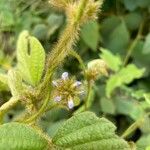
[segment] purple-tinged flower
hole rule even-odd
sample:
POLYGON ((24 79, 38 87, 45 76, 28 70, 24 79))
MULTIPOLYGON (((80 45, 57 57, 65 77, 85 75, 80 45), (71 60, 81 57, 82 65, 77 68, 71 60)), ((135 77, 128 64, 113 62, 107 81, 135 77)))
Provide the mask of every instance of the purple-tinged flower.
POLYGON ((62 96, 56 96, 54 99, 55 102, 60 102, 62 98, 60 97, 62 96))
POLYGON ((74 87, 78 87, 82 85, 83 84, 79 81, 76 81, 73 85, 74 87))
POLYGON ((58 85, 57 81, 52 81, 52 83, 56 88, 58 85))
POLYGON ((68 72, 64 72, 61 77, 62 77, 63 80, 67 80, 68 78, 68 72))
POLYGON ((74 107, 74 103, 72 99, 68 100, 68 105, 69 109, 72 109, 74 107))

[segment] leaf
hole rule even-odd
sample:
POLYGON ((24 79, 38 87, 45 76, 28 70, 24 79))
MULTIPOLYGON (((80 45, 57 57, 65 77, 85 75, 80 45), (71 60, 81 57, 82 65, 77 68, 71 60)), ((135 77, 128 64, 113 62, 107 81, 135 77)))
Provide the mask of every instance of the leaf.
POLYGON ((140 138, 137 142, 136 145, 137 143, 137 150, 145 150, 146 148, 146 147, 150 146, 150 134, 146 135, 145 135, 140 138))
POLYGON ((19 123, 9 123, 0 126, 0 149, 3 150, 48 150, 48 141, 43 137, 34 129, 30 127, 27 125, 19 123))
POLYGON ((52 13, 54 14, 50 14, 47 19, 48 28, 49 28, 48 32, 48 36, 50 36, 54 33, 55 33, 56 30, 62 25, 63 21, 63 16, 61 15, 56 14, 52 13))
POLYGON ((99 118, 93 113, 89 112, 85 112, 76 115, 71 118, 64 123, 58 130, 56 134, 52 140, 55 145, 64 149, 79 150, 85 149, 88 150, 94 149, 95 150, 103 150, 105 149, 110 150, 114 149, 115 150, 129 150, 129 147, 127 143, 122 139, 115 135, 115 131, 116 127, 110 122, 107 119, 103 118, 99 118))
POLYGON ((124 4, 126 8, 127 9, 131 11, 135 10, 138 6, 137 0, 123 0, 124 4))
POLYGON ((121 58, 118 56, 113 55, 109 50, 102 48, 101 47, 102 54, 100 54, 100 57, 105 61, 109 68, 110 68, 114 71, 118 71, 120 67, 122 64, 121 58))
POLYGON ((150 93, 145 93, 144 96, 145 100, 150 107, 150 93))
POLYGON ((143 54, 150 54, 150 32, 146 37, 146 38, 143 49, 143 54))
POLYGON ((7 85, 7 75, 0 73, 0 82, 2 82, 2 83, 7 85))
POLYGON ((20 35, 18 40, 17 47, 17 51, 18 67, 19 71, 20 71, 22 76, 25 81, 34 86, 38 84, 41 79, 43 73, 45 61, 45 53, 43 48, 39 41, 34 37, 30 36, 27 31, 23 31, 20 35))
POLYGON ((23 87, 22 82, 22 78, 18 71, 11 69, 13 70, 9 70, 8 73, 8 85, 10 89, 13 96, 18 96, 22 93, 24 88, 23 87))
POLYGON ((99 26, 97 22, 95 21, 91 21, 89 22, 83 26, 83 29, 81 31, 81 37, 88 47, 89 46, 92 50, 96 51, 100 36, 99 33, 99 26))
POLYGON ((42 40, 46 38, 47 36, 47 31, 48 29, 46 25, 44 24, 38 24, 34 27, 33 31, 33 35, 39 39, 42 40))
POLYGON ((107 97, 111 97, 110 96, 114 89, 121 86, 122 85, 131 83, 134 79, 138 79, 141 78, 145 70, 146 69, 138 69, 135 65, 131 64, 126 67, 122 69, 117 73, 111 76, 108 80, 106 86, 106 93, 107 97))
POLYGON ((115 27, 113 31, 110 33, 109 38, 107 42, 107 45, 106 45, 108 49, 115 51, 115 52, 119 52, 126 49, 130 40, 130 35, 128 30, 124 21, 122 21, 119 25, 115 27))
POLYGON ((116 108, 114 102, 110 99, 108 99, 104 97, 103 96, 100 100, 100 103, 102 112, 109 114, 115 114, 116 108))
POLYGON ((138 29, 141 23, 142 19, 142 15, 140 13, 134 12, 132 13, 128 13, 125 17, 125 19, 124 17, 127 26, 130 30, 134 30, 138 29))

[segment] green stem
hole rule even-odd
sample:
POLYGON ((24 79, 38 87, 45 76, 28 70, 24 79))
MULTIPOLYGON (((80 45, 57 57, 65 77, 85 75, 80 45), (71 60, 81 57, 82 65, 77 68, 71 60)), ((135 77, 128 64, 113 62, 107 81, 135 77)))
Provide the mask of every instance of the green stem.
POLYGON ((143 27, 144 23, 142 23, 140 27, 137 35, 135 39, 132 43, 129 48, 126 56, 124 60, 124 66, 126 66, 127 62, 128 64, 129 58, 130 58, 133 51, 138 42, 138 41, 141 37, 141 34, 143 30, 143 27))
POLYGON ((38 112, 37 113, 26 120, 22 122, 28 123, 33 122, 35 120, 44 113, 47 106, 49 102, 49 95, 45 100, 42 106, 38 112))
POLYGON ((88 109, 88 105, 90 98, 92 87, 92 81, 88 81, 87 90, 87 95, 85 99, 85 105, 84 103, 85 107, 85 111, 86 110, 88 109))
POLYGON ((18 97, 12 97, 9 101, 3 104, 0 108, 0 121, 2 124, 3 116, 4 114, 13 107, 17 104, 20 98, 18 97))
POLYGON ((150 115, 150 112, 149 112, 135 122, 130 126, 129 125, 129 129, 128 127, 126 131, 125 129, 125 131, 122 135, 121 137, 124 138, 128 137, 131 133, 132 133, 138 128, 142 125, 145 119, 145 117, 150 115))
POLYGON ((86 66, 85 66, 83 61, 81 57, 75 50, 71 50, 70 52, 70 56, 71 55, 77 59, 81 66, 83 71, 84 71, 84 75, 86 76, 85 69, 86 71, 86 66))

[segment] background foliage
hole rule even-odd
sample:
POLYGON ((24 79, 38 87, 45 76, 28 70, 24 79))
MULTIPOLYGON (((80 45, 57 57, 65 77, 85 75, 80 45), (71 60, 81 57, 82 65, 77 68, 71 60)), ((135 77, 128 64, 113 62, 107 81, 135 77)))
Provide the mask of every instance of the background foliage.
MULTIPOLYGON (((93 111, 100 116, 104 116, 115 123, 117 127, 117 132, 120 136, 133 122, 139 122, 139 118, 143 118, 142 124, 136 124, 137 128, 127 139, 136 142, 139 150, 143 150, 150 145, 150 118, 146 115, 150 108, 150 27, 150 0, 105 0, 98 20, 89 22, 82 27, 80 40, 75 48, 86 63, 93 59, 99 58, 99 57, 103 58, 111 69, 109 73, 109 77, 101 79, 97 81, 90 98, 89 110, 93 111)), ((13 0, 8 0, 8 3, 4 0, 0 0, 0 72, 7 72, 8 69, 15 65, 16 60, 15 47, 18 36, 21 31, 25 29, 40 40, 45 50, 50 51, 53 45, 64 28, 65 24, 65 17, 63 13, 56 11, 49 6, 48 1, 44 0, 40 0, 36 1, 32 0, 19 0, 21 1, 13 0)), ((65 110, 54 110, 48 113, 41 119, 40 123, 43 129, 52 137, 65 120, 71 116, 78 108, 77 106, 73 112, 69 112, 65 110)), ((64 70, 66 70, 72 74, 76 75, 80 78, 81 67, 74 58, 68 58, 63 66, 58 69, 58 74, 64 70)), ((9 88, 2 84, 0 79, 0 105, 4 103, 4 100, 9 99, 10 93, 6 90, 9 88)), ((22 106, 18 106, 9 112, 5 117, 5 121, 8 122, 16 117, 18 113, 22 110, 22 106)))

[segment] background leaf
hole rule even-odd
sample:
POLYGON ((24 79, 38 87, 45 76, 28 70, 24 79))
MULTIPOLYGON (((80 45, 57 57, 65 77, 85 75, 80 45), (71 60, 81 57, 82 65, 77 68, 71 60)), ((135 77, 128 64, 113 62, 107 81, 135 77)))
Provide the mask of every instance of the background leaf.
POLYGON ((135 65, 131 64, 126 67, 122 69, 117 73, 113 75, 108 79, 106 87, 106 94, 109 98, 112 92, 115 88, 119 87, 124 84, 128 84, 132 82, 135 79, 141 78, 145 70, 146 69, 138 69, 135 65))
POLYGON ((97 22, 95 21, 91 21, 89 22, 83 26, 81 33, 81 37, 86 44, 88 46, 93 50, 95 51, 97 47, 99 40, 100 37, 99 32, 99 27, 97 22))
POLYGON ((118 56, 113 55, 111 52, 106 49, 102 48, 101 49, 102 53, 100 55, 101 58, 105 61, 109 68, 110 68, 114 71, 118 71, 120 67, 122 64, 121 58, 118 56))

